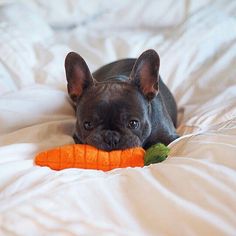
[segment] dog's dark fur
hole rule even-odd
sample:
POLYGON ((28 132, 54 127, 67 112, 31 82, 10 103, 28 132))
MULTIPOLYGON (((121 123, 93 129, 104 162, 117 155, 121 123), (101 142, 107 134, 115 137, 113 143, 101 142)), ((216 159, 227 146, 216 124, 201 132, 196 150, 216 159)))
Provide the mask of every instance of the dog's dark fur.
POLYGON ((171 93, 159 76, 159 70, 160 62, 158 54, 153 50, 147 50, 137 59, 125 59, 114 62, 104 66, 91 74, 87 65, 81 56, 73 52, 69 53, 65 60, 65 67, 68 86, 68 92, 75 105, 77 118, 74 139, 76 143, 90 144, 100 149, 107 150, 124 149, 136 146, 141 146, 147 148, 156 143, 161 142, 167 145, 178 137, 175 128, 177 120, 177 109, 175 101, 171 93))

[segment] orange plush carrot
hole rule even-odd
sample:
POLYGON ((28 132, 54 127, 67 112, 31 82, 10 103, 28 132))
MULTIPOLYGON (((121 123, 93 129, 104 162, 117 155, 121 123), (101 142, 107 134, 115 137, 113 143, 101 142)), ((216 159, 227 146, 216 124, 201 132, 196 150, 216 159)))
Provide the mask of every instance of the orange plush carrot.
POLYGON ((55 148, 50 150, 39 153, 35 158, 36 165, 49 167, 55 170, 61 170, 67 168, 74 168, 93 169, 107 171, 117 168, 132 167, 140 167, 165 160, 169 152, 169 148, 163 144, 159 143, 149 148, 146 152, 143 148, 139 147, 132 148, 124 150, 116 150, 109 152, 97 149, 93 146, 82 144, 73 144, 55 148))
POLYGON ((43 152, 40 153, 36 156, 35 161, 36 164, 42 166, 47 166, 55 170, 61 170, 67 168, 73 168, 94 169, 106 171, 116 168, 144 166, 144 158, 145 150, 140 147, 123 150, 116 150, 109 152, 97 149, 94 147, 89 145, 75 144, 71 144, 43 152))

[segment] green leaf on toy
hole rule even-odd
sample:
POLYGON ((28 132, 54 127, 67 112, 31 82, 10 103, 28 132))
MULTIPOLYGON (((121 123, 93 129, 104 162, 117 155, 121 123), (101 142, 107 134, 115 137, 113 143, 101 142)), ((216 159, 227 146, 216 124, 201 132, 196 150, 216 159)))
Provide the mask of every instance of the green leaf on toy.
POLYGON ((157 143, 159 144, 156 144, 147 149, 144 158, 144 164, 147 165, 148 165, 164 161, 167 157, 169 153, 170 149, 168 147, 161 143, 157 143))

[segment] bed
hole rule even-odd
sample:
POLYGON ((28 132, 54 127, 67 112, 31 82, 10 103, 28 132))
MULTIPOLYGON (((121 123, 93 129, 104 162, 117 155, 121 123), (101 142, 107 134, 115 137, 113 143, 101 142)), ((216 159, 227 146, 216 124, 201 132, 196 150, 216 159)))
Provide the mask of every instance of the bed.
POLYGON ((236 1, 186 0, 149 1, 145 0, 80 1, 66 0, 57 1, 35 0, 33 1, 0 1, 0 235, 22 235, 26 236, 57 235, 123 235, 236 235, 236 1), (181 137, 170 144, 171 152, 165 161, 142 168, 133 168, 117 169, 107 172, 78 169, 66 169, 62 171, 54 171, 46 167, 35 166, 33 160, 36 153, 56 146, 73 143, 72 135, 75 121, 74 112, 67 94, 64 67, 64 57, 70 51, 75 51, 84 57, 91 71, 106 63, 125 57, 136 57, 149 47, 159 52, 161 60, 160 74, 175 96, 179 110, 178 132, 181 137))

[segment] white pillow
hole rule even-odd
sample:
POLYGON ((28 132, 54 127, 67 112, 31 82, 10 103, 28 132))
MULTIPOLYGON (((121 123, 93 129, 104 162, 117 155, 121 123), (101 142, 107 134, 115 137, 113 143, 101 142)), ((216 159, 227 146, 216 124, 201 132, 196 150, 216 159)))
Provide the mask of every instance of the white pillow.
POLYGON ((11 76, 10 74, 4 66, 4 65, 0 63, 0 95, 1 95, 8 92, 12 91, 16 91, 17 89, 17 88, 14 82, 12 81, 11 76))
POLYGON ((6 71, 10 77, 5 74, 7 73, 1 73, 2 79, 4 83, 4 87, 1 86, 0 92, 8 91, 9 89, 13 88, 12 85, 13 83, 15 88, 20 88, 23 86, 33 82, 34 81, 32 70, 36 63, 36 58, 32 47, 29 41, 24 34, 14 27, 9 24, 5 22, 0 24, 0 36, 1 34, 0 41, 0 59, 1 67, 6 71), (6 84, 10 86, 9 88, 6 88, 6 84), (5 91, 1 91, 3 89, 5 91))
POLYGON ((47 41, 52 37, 52 31, 49 25, 48 24, 38 12, 36 6, 35 8, 34 4, 29 1, 23 2, 25 1, 9 1, 11 2, 0 7, 0 22, 5 22, 13 28, 16 29, 21 32, 28 41, 29 43, 33 43, 47 41))
POLYGON ((160 1, 152 0, 138 0, 140 1, 130 0, 122 1, 116 0, 107 1, 107 11, 103 14, 97 17, 95 21, 97 25, 101 27, 105 27, 120 28, 158 28, 163 27, 174 26, 180 24, 183 20, 185 16, 185 1, 164 0, 160 1))
POLYGON ((0 7, 0 62, 1 63, 0 70, 1 70, 0 77, 0 93, 7 92, 24 87, 25 86, 34 83, 34 68, 38 62, 37 61, 37 56, 35 52, 35 46, 40 43, 48 43, 52 37, 53 33, 47 23, 35 12, 34 7, 21 1, 16 2, 12 1, 9 2, 5 1, 6 4, 1 4, 0 7))
POLYGON ((44 0, 34 0, 34 3, 38 11, 42 16, 52 27, 57 28, 72 28, 76 26, 85 24, 98 15, 104 12, 107 7, 109 1, 99 0, 93 0, 89 1, 85 0, 50 0, 52 1, 44 0))
POLYGON ((104 28, 112 26, 113 27, 139 27, 143 26, 148 27, 158 27, 173 26, 182 22, 185 16, 185 0, 181 0, 177 1, 173 0, 163 0, 159 1, 153 0, 128 0, 124 1, 116 0, 89 0, 91 1, 83 0, 78 1, 76 0, 54 0, 50 1, 46 0, 34 0, 34 1, 44 18, 48 20, 49 24, 57 28, 70 27, 89 24, 104 28))
POLYGON ((179 25, 184 22, 189 15, 201 8, 207 5, 211 0, 190 0, 186 2, 186 0, 137 0, 128 0, 124 1, 116 0, 109 0, 111 1, 106 1, 106 5, 103 13, 94 17, 94 24, 102 28, 110 27, 113 28, 136 28, 157 29, 169 27, 174 27, 179 25))
POLYGON ((15 0, 0 0, 0 6, 5 5, 6 5, 13 2, 15 0))

